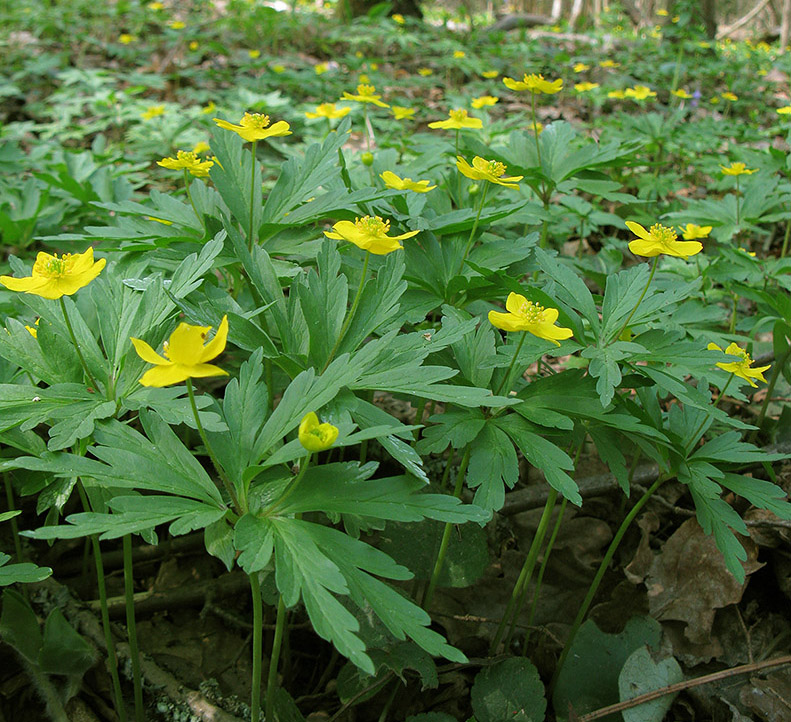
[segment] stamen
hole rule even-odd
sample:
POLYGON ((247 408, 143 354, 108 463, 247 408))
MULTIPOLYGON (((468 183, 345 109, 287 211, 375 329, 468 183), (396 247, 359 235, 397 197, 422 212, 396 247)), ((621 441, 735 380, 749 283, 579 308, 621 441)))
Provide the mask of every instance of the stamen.
POLYGON ((245 113, 240 123, 243 127, 248 128, 264 129, 268 127, 270 123, 269 116, 262 114, 254 113, 256 114, 245 113))

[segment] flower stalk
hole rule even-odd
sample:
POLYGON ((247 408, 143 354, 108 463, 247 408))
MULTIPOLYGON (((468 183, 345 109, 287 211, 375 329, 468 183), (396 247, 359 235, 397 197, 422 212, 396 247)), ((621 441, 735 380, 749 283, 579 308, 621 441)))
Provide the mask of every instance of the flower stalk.
POLYGON ((67 311, 63 296, 59 296, 59 300, 62 312, 67 329, 75 349, 84 371, 92 387, 96 391, 98 391, 98 385, 93 375, 89 369, 81 350, 80 346, 77 340, 67 311))
POLYGON ((466 244, 461 262, 457 272, 457 276, 462 273, 466 259, 471 249, 475 234, 477 230, 482 210, 484 206, 489 185, 485 183, 481 195, 481 199, 479 203, 477 213, 466 244))
POLYGON ((122 539, 123 557, 123 569, 127 630, 132 670, 134 693, 135 722, 145 722, 145 712, 143 702, 141 669, 136 625, 134 601, 134 585, 131 534, 125 534, 122 539))
POLYGON ((322 374, 325 371, 334 357, 343 340, 346 333, 353 319, 360 301, 366 278, 370 255, 368 251, 366 253, 359 284, 350 310, 343 324, 338 337, 328 357, 322 370, 322 374))
POLYGON ((620 339, 625 330, 628 328, 629 323, 639 307, 646 294, 657 269, 659 257, 657 254, 654 259, 650 273, 646 284, 637 302, 619 331, 611 340, 611 342, 620 339))

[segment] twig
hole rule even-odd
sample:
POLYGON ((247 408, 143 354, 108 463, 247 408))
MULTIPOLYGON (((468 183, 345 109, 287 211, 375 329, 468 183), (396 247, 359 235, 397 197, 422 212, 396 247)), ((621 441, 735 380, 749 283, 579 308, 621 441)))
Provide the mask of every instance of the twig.
POLYGON ((590 722, 624 710, 633 708, 650 701, 688 689, 742 674, 746 674, 791 663, 791 654, 782 657, 757 663, 743 665, 663 687, 606 707, 578 717, 578 722, 590 722))

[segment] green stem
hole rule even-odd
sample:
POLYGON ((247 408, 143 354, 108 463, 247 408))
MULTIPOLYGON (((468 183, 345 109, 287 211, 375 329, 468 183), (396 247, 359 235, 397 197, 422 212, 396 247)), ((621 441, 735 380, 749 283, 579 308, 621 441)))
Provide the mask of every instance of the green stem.
POLYGON ((362 271, 358 288, 351 307, 350 311, 345 320, 338 337, 334 345, 322 370, 322 374, 326 370, 338 349, 352 321, 357 309, 365 283, 370 256, 370 252, 366 250, 366 254, 362 271))
POLYGON ((88 379, 93 389, 98 391, 98 385, 94 377, 88 367, 76 338, 66 307, 63 296, 61 296, 59 300, 65 322, 70 336, 75 348, 76 352, 88 379))
POLYGON ((736 186, 736 214, 737 234, 740 229, 740 184, 739 177, 738 174, 735 178, 736 186))
MULTIPOLYGON (((685 451, 685 456, 687 456, 690 452, 699 438, 698 436, 706 424, 711 418, 713 414, 707 414, 707 415, 700 424, 690 438, 690 446, 685 451)), ((731 374, 719 394, 712 407, 712 412, 715 410, 724 396, 733 378, 733 374, 731 374)))
MULTIPOLYGON (((432 601, 446 557, 453 527, 452 523, 446 522, 437 556, 430 581, 422 602, 422 608, 427 609, 432 601)), ((453 496, 458 499, 461 497, 464 481, 471 452, 471 447, 469 444, 466 448, 459 467, 453 496)))
MULTIPOLYGON (((461 198, 462 176, 461 171, 457 168, 457 207, 461 208, 462 203, 461 198)), ((459 151, 460 129, 457 128, 455 134, 455 152, 454 157, 457 161, 459 156, 459 151)))
POLYGON ((731 293, 732 301, 732 309, 729 322, 729 333, 734 335, 735 331, 736 321, 738 302, 737 294, 731 293))
POLYGON ((623 520, 607 550, 574 621, 569 635, 550 684, 550 695, 567 658, 576 635, 584 619, 607 569, 623 537, 634 519, 650 498, 664 482, 666 479, 660 476, 646 491, 623 520))
POLYGON ((501 392, 506 385, 510 386, 510 378, 515 364, 527 335, 527 331, 524 331, 518 345, 505 375, 494 394, 495 396, 499 396, 501 392))
MULTIPOLYGON (((110 624, 103 563, 98 535, 91 535, 90 537, 95 565, 102 624, 108 656, 108 664, 112 682, 116 712, 121 722, 127 722, 127 716, 122 694, 119 675, 117 654, 110 624)), ((77 485, 78 493, 81 499, 83 507, 87 513, 92 511, 88 498, 81 481, 78 478, 77 485)))
POLYGON ((488 189, 488 183, 484 185, 484 186, 481 196, 481 200, 478 209, 464 252, 457 274, 458 276, 462 273, 465 261, 470 250, 479 221, 485 202, 488 189))
POLYGON ((204 429, 200 420, 193 389, 191 378, 187 378, 186 383, 190 404, 199 434, 206 450, 218 475, 222 481, 228 493, 235 511, 240 514, 243 513, 235 490, 230 480, 215 455, 209 442, 204 429))
MULTIPOLYGON (((562 500, 557 519, 546 547, 542 561, 536 581, 536 587, 529 612, 526 631, 522 649, 522 656, 527 656, 527 651, 531 628, 533 623, 536 611, 543 579, 546 568, 563 519, 567 503, 565 496, 562 500)), ((514 622, 518 616, 518 611, 514 618, 514 622)), ((520 602, 520 610, 522 603, 520 602)))
POLYGON ((659 256, 655 256, 649 276, 646 284, 637 302, 619 331, 611 340, 611 342, 619 339, 627 328, 631 320, 647 292, 656 271, 658 264, 659 256))
MULTIPOLYGON (((17 563, 23 561, 21 542, 16 517, 12 517, 10 521, 17 563)), ((3 478, 6 495, 8 511, 16 511, 12 485, 8 473, 3 473, 3 478)))
MULTIPOLYGON (((366 141, 366 149, 369 153, 371 150, 371 140, 369 132, 368 111, 367 103, 363 105, 364 116, 364 133, 366 141)), ((267 722, 271 722, 268 719, 267 722)))
POLYGON ((248 245, 250 251, 252 251, 253 243, 254 219, 255 182, 256 160, 256 153, 257 141, 252 141, 251 152, 251 186, 250 191, 249 222, 248 245))
MULTIPOLYGON (((258 722, 260 715, 261 682, 262 642, 262 603, 260 585, 257 572, 249 575, 251 590, 253 614, 252 658, 251 697, 251 722, 258 722)), ((270 720, 268 712, 265 720, 270 720)))
POLYGON ((198 211, 193 200, 190 189, 189 173, 185 168, 183 171, 184 177, 185 189, 188 200, 197 218, 201 224, 205 232, 206 229, 204 217, 198 211))
POLYGON ((133 678, 135 711, 135 722, 145 722, 145 713, 143 703, 142 682, 138 641, 136 631, 136 625, 134 601, 134 587, 131 534, 125 534, 122 539, 123 549, 123 561, 124 583, 127 629, 133 678))
POLYGON ((791 236, 791 218, 787 222, 784 237, 783 243, 781 251, 780 258, 784 258, 788 250, 789 243, 789 239, 791 236))
POLYGON ((752 442, 759 432, 764 421, 774 388, 782 373, 784 367, 791 355, 791 344, 789 344, 780 359, 775 359, 774 367, 772 371, 772 375, 766 389, 766 395, 762 404, 756 424, 756 429, 751 434, 749 440, 752 442))
MULTIPOLYGON (((275 632, 270 658, 267 683, 266 694, 265 722, 274 722, 274 708, 275 696, 277 685, 277 673, 279 657, 285 630, 286 612, 285 604, 281 595, 278 602, 275 632)), ((253 722, 257 722, 254 718, 253 722)))
POLYGON ((451 445, 449 454, 441 479, 440 484, 440 488, 443 492, 445 490, 449 478, 449 474, 454 458, 455 454, 455 450, 451 445))
POLYGON ((271 516, 276 510, 282 506, 285 501, 293 492, 299 484, 308 468, 311 458, 311 452, 308 452, 303 464, 301 462, 299 471, 296 477, 290 483, 277 501, 266 510, 265 517, 271 516))
POLYGON ((490 655, 494 654, 499 646, 509 619, 515 611, 515 607, 523 591, 528 585, 555 505, 558 491, 551 488, 536 533, 533 539, 519 576, 513 588, 512 593, 489 649, 490 655))

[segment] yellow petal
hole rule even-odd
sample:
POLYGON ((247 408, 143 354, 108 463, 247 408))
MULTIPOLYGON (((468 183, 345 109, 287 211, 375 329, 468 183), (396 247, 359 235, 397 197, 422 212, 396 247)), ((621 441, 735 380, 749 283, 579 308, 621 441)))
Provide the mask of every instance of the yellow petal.
POLYGON ((151 346, 143 340, 132 337, 130 338, 139 357, 148 363, 159 365, 168 365, 172 363, 155 352, 151 346))
POLYGON ((647 241, 654 241, 646 229, 638 223, 632 221, 626 221, 625 224, 629 230, 640 238, 647 241))
POLYGON ((521 310, 522 306, 527 302, 527 298, 522 295, 510 292, 506 300, 506 309, 512 314, 518 314, 521 310))
POLYGON ((199 361, 203 363, 213 359, 222 353, 225 348, 228 334, 228 322, 227 315, 224 315, 220 324, 214 337, 204 348, 199 361))
POLYGON ((489 311, 488 315, 488 319, 493 326, 508 332, 523 331, 527 329, 523 320, 513 314, 493 311, 489 311))
POLYGON ((649 240, 637 239, 639 240, 634 240, 629 243, 629 249, 633 254, 645 257, 654 257, 663 253, 663 251, 660 244, 653 240, 649 240))
POLYGON ((189 378, 189 374, 184 371, 185 367, 175 364, 169 364, 155 366, 146 372, 139 381, 140 385, 151 387, 162 387, 182 382, 189 378))
POLYGON ((170 336, 166 352, 167 357, 176 364, 193 365, 200 363, 203 351, 203 344, 211 326, 196 326, 182 322, 170 336))

